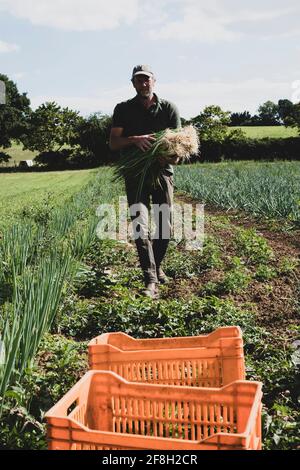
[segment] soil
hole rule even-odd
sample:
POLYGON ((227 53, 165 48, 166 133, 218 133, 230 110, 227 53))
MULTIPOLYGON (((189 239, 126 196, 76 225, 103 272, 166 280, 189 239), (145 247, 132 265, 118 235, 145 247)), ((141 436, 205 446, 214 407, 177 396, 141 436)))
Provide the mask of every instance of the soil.
MULTIPOLYGON (((276 336, 281 335, 295 337, 295 326, 300 326, 300 265, 293 272, 264 282, 252 281, 248 288, 243 293, 224 296, 240 306, 247 304, 247 308, 251 307, 257 318, 257 324, 266 327, 276 336)), ((296 229, 288 232, 281 228, 279 223, 270 228, 270 222, 265 220, 258 220, 236 211, 224 211, 205 204, 205 216, 209 218, 205 224, 206 232, 217 237, 221 240, 226 256, 231 256, 235 254, 232 244, 232 239, 235 227, 252 228, 267 240, 269 245, 273 250, 275 258, 271 265, 277 266, 281 258, 288 256, 300 260, 300 230, 296 229), (218 217, 221 223, 218 224, 218 217), (226 218, 224 223, 224 215, 226 218)), ((164 295, 175 297, 184 297, 192 292, 197 294, 202 286, 209 281, 217 282, 220 277, 221 272, 211 270, 194 279, 174 281, 170 284, 169 292, 164 295)), ((176 194, 175 201, 179 203, 196 203, 191 197, 183 194, 176 194)))
MULTIPOLYGON (((253 279, 247 289, 240 293, 220 295, 222 298, 231 300, 238 307, 248 309, 256 315, 256 324, 266 328, 276 337, 295 338, 300 326, 300 265, 291 272, 267 281, 261 282, 253 279)), ((269 265, 276 268, 283 257, 290 257, 300 260, 300 230, 296 229, 287 231, 286 225, 265 220, 258 220, 246 214, 235 211, 226 211, 205 204, 205 233, 216 237, 222 245, 223 256, 228 260, 233 256, 237 256, 236 249, 233 243, 233 238, 237 228, 242 227, 246 229, 252 228, 267 240, 274 253, 274 259, 269 265)), ((168 284, 163 287, 160 294, 160 299, 181 298, 188 298, 193 294, 202 297, 207 282, 219 282, 225 273, 222 269, 208 269, 195 276, 170 279, 168 284)), ((197 203, 194 199, 187 195, 180 193, 175 194, 175 203, 197 203)), ((136 252, 132 262, 132 267, 139 266, 136 252)), ((125 248, 130 251, 135 250, 134 243, 128 243, 125 248)), ((132 289, 136 295, 140 295, 137 289, 132 289)), ((255 274, 255 267, 251 267, 251 273, 255 274)), ((178 245, 179 250, 184 249, 178 245)))

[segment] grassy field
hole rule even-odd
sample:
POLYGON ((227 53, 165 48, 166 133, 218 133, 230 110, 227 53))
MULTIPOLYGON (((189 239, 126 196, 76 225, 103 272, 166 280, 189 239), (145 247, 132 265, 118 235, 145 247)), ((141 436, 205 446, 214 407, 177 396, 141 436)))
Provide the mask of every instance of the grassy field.
POLYGON ((230 127, 230 130, 241 129, 245 133, 247 137, 259 139, 268 137, 273 138, 279 138, 298 137, 299 133, 297 129, 290 127, 287 128, 283 126, 254 126, 252 127, 245 126, 241 127, 230 127))
POLYGON ((0 173, 0 225, 10 223, 18 219, 23 210, 28 210, 33 206, 40 206, 61 204, 73 194, 78 191, 90 181, 95 173, 95 170, 84 170, 80 171, 49 172, 27 173, 0 173))

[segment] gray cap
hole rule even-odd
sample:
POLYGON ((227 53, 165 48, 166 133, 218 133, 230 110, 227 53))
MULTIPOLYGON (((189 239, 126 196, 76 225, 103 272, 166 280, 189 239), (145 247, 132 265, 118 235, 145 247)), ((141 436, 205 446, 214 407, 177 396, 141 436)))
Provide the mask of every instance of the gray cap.
POLYGON ((155 76, 151 70, 151 68, 147 65, 138 65, 134 67, 132 74, 132 80, 135 76, 140 75, 145 75, 151 77, 155 76))

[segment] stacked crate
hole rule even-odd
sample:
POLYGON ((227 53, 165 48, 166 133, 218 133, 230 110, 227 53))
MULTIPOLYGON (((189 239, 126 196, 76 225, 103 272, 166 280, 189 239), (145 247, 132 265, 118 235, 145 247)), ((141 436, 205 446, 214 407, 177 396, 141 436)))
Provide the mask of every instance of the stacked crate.
POLYGON ((123 333, 108 333, 93 339, 88 345, 90 370, 47 414, 49 449, 90 449, 101 450, 124 449, 130 450, 145 449, 172 449, 199 450, 236 449, 241 450, 261 448, 261 382, 246 382, 242 335, 239 327, 223 327, 210 334, 194 337, 151 339, 135 339, 123 333))

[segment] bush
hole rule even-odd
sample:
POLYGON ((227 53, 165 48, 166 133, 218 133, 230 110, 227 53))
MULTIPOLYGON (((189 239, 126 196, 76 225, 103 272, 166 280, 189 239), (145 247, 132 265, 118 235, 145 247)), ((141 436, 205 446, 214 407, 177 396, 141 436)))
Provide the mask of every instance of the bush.
MULTIPOLYGON (((262 139, 240 138, 232 138, 228 137, 223 142, 219 142, 211 140, 201 140, 201 161, 215 162, 219 162, 223 160, 232 160, 236 161, 255 160, 300 160, 300 137, 282 138, 266 138, 262 139)), ((197 161, 195 157, 193 161, 197 161)))
POLYGON ((67 167, 67 161, 70 156, 72 151, 67 149, 65 149, 61 151, 49 151, 40 153, 39 155, 34 158, 35 162, 40 165, 46 166, 48 169, 59 170, 63 169, 67 167))

